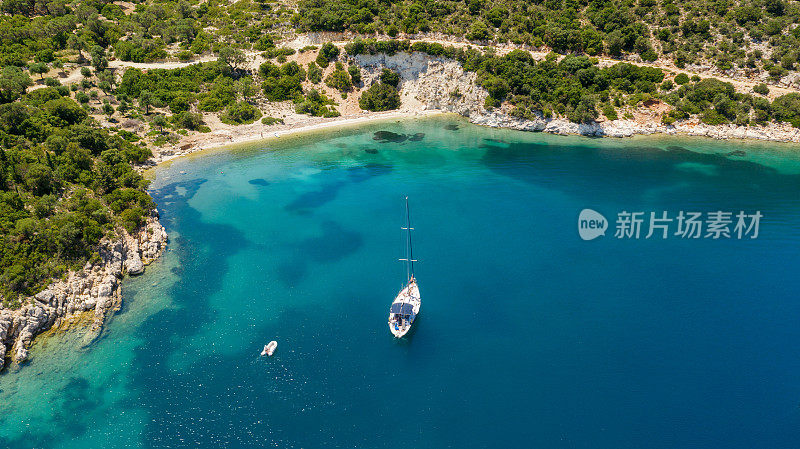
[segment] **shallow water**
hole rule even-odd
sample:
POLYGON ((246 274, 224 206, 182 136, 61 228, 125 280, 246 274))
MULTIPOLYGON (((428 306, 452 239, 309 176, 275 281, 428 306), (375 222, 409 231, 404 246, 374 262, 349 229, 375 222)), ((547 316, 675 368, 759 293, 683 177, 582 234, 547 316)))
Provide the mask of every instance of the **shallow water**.
POLYGON ((0 375, 0 446, 13 448, 160 447, 664 447, 797 447, 800 442, 799 276, 800 162, 798 146, 682 138, 588 139, 486 129, 451 118, 430 118, 341 129, 184 158, 156 170, 152 191, 172 241, 163 259, 123 285, 124 310, 112 318, 101 339, 82 349, 75 349, 76 333, 37 342, 27 367, 0 375), (619 211, 759 211, 763 214, 758 239, 615 239, 613 221, 619 211), (394 342, 385 324, 389 305, 403 281, 403 196, 410 196, 415 230, 416 271, 423 300, 422 312, 410 339, 394 342), (597 210, 613 222, 605 237, 585 242, 578 237, 577 216, 584 207, 597 210), (280 343, 274 358, 257 357, 263 345, 274 338, 280 343))

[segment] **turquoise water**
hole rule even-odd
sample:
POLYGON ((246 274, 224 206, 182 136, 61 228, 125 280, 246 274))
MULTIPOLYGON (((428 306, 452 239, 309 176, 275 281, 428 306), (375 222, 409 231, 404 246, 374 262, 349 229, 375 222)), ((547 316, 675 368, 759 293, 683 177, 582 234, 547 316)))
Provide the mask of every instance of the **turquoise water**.
POLYGON ((171 238, 168 253, 142 276, 124 281, 124 310, 113 317, 99 340, 76 350, 81 334, 71 333, 36 343, 29 366, 0 375, 0 448, 158 447, 362 447, 369 448, 512 447, 619 448, 730 447, 798 447, 800 443, 800 276, 800 159, 797 146, 672 138, 602 139, 551 136, 481 128, 450 117, 367 125, 184 158, 157 170, 151 189, 171 238), (619 211, 762 211, 758 239, 614 239, 613 223, 606 236, 587 243, 578 237, 577 216, 590 207, 613 221, 619 211), (407 194, 411 201, 422 311, 412 335, 406 341, 394 341, 386 326, 388 307, 403 282, 402 197, 407 194), (274 358, 258 358, 262 345, 274 339, 280 343, 274 358))

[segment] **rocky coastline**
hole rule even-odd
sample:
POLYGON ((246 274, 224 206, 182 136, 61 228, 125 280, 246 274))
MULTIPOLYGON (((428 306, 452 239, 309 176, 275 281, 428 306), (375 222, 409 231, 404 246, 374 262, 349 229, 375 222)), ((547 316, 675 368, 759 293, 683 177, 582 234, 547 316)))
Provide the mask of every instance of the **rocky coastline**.
POLYGON ((489 91, 475 84, 476 74, 465 71, 457 61, 414 52, 391 55, 360 55, 355 57, 356 62, 369 73, 364 77, 366 86, 377 78, 384 67, 397 71, 401 76, 400 92, 403 106, 400 110, 438 110, 455 113, 468 118, 471 123, 486 126, 565 135, 579 135, 597 137, 626 137, 655 134, 700 136, 718 139, 748 139, 781 142, 800 142, 800 130, 787 123, 771 123, 763 126, 707 125, 695 119, 681 120, 671 125, 661 123, 660 116, 644 107, 637 120, 617 119, 578 124, 559 118, 547 118, 539 116, 532 120, 513 116, 509 104, 488 111, 484 106, 489 91))
MULTIPOLYGON (((382 68, 394 69, 400 76, 401 109, 392 112, 351 114, 332 119, 312 118, 272 128, 258 123, 239 127, 241 133, 185 143, 153 149, 154 156, 139 168, 143 169, 170 159, 204 149, 283 135, 293 132, 368 120, 425 115, 439 112, 460 114, 476 125, 555 134, 618 138, 656 134, 702 136, 717 139, 744 139, 800 143, 800 130, 786 123, 760 126, 707 125, 695 120, 683 120, 670 125, 661 124, 657 114, 644 110, 634 119, 607 120, 580 124, 559 118, 537 117, 530 119, 513 116, 510 104, 488 110, 484 105, 489 91, 476 84, 477 73, 465 71, 458 61, 417 52, 396 54, 358 55, 353 58, 362 70, 363 87, 378 81, 382 68)), ((98 261, 88 262, 83 269, 71 272, 62 280, 55 281, 40 293, 24 301, 21 308, 13 310, 0 307, 0 370, 9 363, 18 364, 28 359, 28 349, 35 336, 51 328, 72 322, 74 317, 93 311, 93 321, 86 338, 89 342, 98 336, 110 311, 118 309, 121 303, 120 286, 123 276, 143 273, 145 266, 159 257, 166 247, 167 235, 155 212, 134 236, 120 229, 115 238, 101 240, 98 261)))
POLYGON ((90 342, 100 334, 106 318, 111 311, 118 310, 121 304, 120 288, 122 279, 126 274, 133 275, 141 274, 146 266, 163 254, 167 241, 167 235, 154 212, 133 236, 123 229, 118 229, 116 238, 104 238, 98 247, 99 260, 88 262, 81 270, 69 272, 65 279, 55 281, 36 295, 23 301, 23 306, 15 310, 0 308, 0 370, 8 363, 19 364, 27 359, 30 345, 35 337, 51 328, 68 322, 75 316, 93 311, 92 323, 85 337, 85 341, 90 342))

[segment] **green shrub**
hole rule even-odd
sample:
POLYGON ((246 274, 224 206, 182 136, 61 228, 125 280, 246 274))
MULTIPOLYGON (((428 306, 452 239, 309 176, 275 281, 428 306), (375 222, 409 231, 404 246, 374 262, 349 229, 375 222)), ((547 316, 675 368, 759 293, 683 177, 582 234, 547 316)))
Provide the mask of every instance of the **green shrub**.
POLYGON ((261 119, 261 123, 265 125, 284 124, 284 120, 281 118, 277 118, 269 116, 267 116, 261 119))
POLYGON ((393 110, 399 108, 401 103, 400 97, 396 88, 389 84, 381 83, 374 84, 368 89, 364 91, 359 99, 359 107, 364 110, 377 111, 393 110))
POLYGON ((796 93, 790 93, 776 98, 772 104, 772 109, 773 115, 776 121, 787 122, 791 123, 795 127, 800 128, 800 94, 796 93))
POLYGON ((361 73, 360 68, 356 65, 351 63, 348 67, 348 73, 350 76, 353 85, 360 85, 361 83, 361 73))
POLYGON ((172 117, 173 122, 178 128, 182 128, 192 130, 196 130, 204 124, 202 115, 198 113, 193 113, 188 111, 184 111, 176 114, 172 117))
POLYGON ((761 83, 754 86, 753 89, 754 92, 765 96, 769 94, 769 89, 766 84, 762 83, 761 83))
POLYGON ((245 124, 249 124, 262 117, 261 111, 257 108, 245 102, 237 102, 227 107, 225 111, 220 115, 220 119, 223 123, 235 125, 245 124))
POLYGON ((729 121, 725 116, 721 114, 717 111, 712 109, 703 113, 701 117, 701 121, 706 124, 713 125, 718 125, 728 123, 729 121))
POLYGON ((261 54, 267 59, 271 59, 283 57, 284 58, 291 55, 295 54, 295 50, 290 48, 282 47, 278 48, 272 48, 268 49, 261 54))
POLYGON ((341 63, 337 63, 337 66, 333 72, 326 77, 325 82, 329 87, 334 88, 340 91, 344 92, 352 89, 352 84, 350 76, 347 71, 345 71, 341 63))
POLYGON ((307 72, 308 80, 316 85, 322 81, 323 70, 313 61, 308 64, 308 70, 307 72))
POLYGON ((84 104, 88 103, 90 99, 88 95, 85 92, 79 91, 75 93, 75 98, 79 103, 84 104))
POLYGON ((313 116, 330 117, 336 117, 341 114, 333 107, 334 101, 325 96, 315 89, 312 89, 307 95, 305 99, 303 99, 297 103, 295 108, 297 113, 304 114, 308 114, 313 116))
POLYGON ((605 103, 602 107, 602 111, 605 116, 610 120, 617 120, 618 118, 617 112, 613 105, 610 103, 605 103))
POLYGON ((383 83, 396 88, 398 86, 400 79, 400 75, 396 72, 384 68, 381 72, 380 77, 380 81, 383 83))
POLYGON ((323 68, 327 67, 330 61, 334 60, 338 57, 340 50, 336 46, 329 42, 323 44, 320 50, 316 59, 316 64, 323 68))

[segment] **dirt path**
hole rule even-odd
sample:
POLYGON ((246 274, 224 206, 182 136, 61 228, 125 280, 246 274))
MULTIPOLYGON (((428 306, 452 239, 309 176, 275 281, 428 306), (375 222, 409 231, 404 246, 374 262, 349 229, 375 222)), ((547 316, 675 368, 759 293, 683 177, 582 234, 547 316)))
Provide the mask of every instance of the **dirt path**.
POLYGON ((177 61, 152 62, 146 63, 137 63, 128 61, 114 60, 109 62, 109 67, 117 69, 120 68, 136 68, 144 70, 153 69, 173 69, 185 67, 200 63, 213 61, 217 59, 216 56, 210 55, 205 55, 194 60, 185 62, 177 61))

